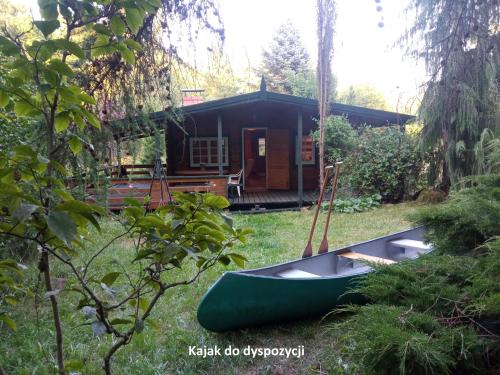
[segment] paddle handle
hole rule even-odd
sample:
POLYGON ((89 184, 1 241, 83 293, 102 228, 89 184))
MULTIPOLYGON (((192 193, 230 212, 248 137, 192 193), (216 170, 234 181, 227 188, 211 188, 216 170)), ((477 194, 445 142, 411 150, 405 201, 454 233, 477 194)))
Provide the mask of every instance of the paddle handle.
POLYGON ((335 162, 335 174, 332 187, 332 193, 330 197, 328 210, 327 217, 325 223, 323 238, 318 251, 319 254, 324 253, 328 251, 328 237, 327 239, 329 226, 332 210, 333 212, 333 205, 337 191, 338 179, 340 171, 340 166, 343 162, 335 162))
POLYGON ((326 166, 325 169, 325 174, 324 179, 322 184, 315 214, 313 220, 312 225, 310 230, 307 244, 302 257, 308 257, 312 255, 312 240, 314 233, 319 213, 323 199, 325 189, 329 178, 330 172, 333 168, 333 166, 326 166))

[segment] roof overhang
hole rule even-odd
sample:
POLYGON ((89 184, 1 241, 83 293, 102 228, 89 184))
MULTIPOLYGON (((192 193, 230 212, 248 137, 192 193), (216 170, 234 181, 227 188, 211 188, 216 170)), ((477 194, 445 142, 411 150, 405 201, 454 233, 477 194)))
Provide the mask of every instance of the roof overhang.
MULTIPOLYGON (((216 113, 236 107, 244 106, 256 103, 283 104, 295 107, 299 110, 318 113, 318 102, 317 100, 263 90, 254 92, 191 105, 175 109, 177 115, 184 118, 202 114, 216 113)), ((338 115, 344 115, 348 117, 355 117, 362 120, 367 124, 375 126, 402 125, 409 121, 414 120, 415 116, 399 113, 356 106, 338 103, 331 103, 330 108, 331 114, 338 115)), ((159 111, 134 118, 139 127, 149 120, 156 123, 177 124, 172 119, 172 112, 159 111)), ((112 132, 118 137, 141 136, 138 134, 124 134, 124 128, 116 126, 120 130, 112 132)), ((120 120, 113 122, 116 124, 122 123, 127 120, 120 120)))

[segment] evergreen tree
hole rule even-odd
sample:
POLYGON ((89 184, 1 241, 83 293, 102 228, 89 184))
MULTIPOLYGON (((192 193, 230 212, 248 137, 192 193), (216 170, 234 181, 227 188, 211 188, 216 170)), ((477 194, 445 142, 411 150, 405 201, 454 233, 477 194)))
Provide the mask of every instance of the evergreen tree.
POLYGON ((416 15, 412 27, 408 29, 402 41, 413 41, 408 52, 424 58, 430 79, 427 85, 420 110, 420 116, 424 123, 423 136, 423 144, 426 148, 439 151, 441 158, 441 184, 443 189, 447 190, 451 183, 472 174, 476 161, 475 146, 480 139, 483 132, 493 130, 500 120, 499 92, 500 60, 499 50, 500 40, 500 6, 498 0, 411 0, 410 10, 416 15))
POLYGON ((287 76, 294 74, 303 74, 308 70, 309 64, 309 55, 301 40, 299 33, 290 20, 288 20, 278 28, 268 49, 262 52, 263 62, 261 72, 265 77, 269 87, 273 90, 289 94, 293 93, 291 83, 287 76))

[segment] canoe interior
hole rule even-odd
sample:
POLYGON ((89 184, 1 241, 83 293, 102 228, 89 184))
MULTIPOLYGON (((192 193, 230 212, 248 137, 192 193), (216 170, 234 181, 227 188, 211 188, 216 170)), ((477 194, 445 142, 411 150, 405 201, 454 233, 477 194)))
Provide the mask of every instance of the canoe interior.
POLYGON ((411 240, 423 243, 423 228, 414 228, 409 230, 382 237, 368 241, 355 244, 333 250, 325 254, 315 256, 268 267, 250 270, 240 271, 241 274, 256 275, 272 277, 287 277, 288 275, 292 278, 334 277, 345 276, 369 272, 372 268, 367 261, 352 259, 342 256, 342 253, 349 251, 378 258, 382 261, 385 260, 397 262, 406 259, 413 259, 422 254, 430 251, 430 246, 421 246, 424 248, 406 248, 398 245, 397 241, 406 240, 411 240), (299 271, 294 274, 293 270, 299 271))

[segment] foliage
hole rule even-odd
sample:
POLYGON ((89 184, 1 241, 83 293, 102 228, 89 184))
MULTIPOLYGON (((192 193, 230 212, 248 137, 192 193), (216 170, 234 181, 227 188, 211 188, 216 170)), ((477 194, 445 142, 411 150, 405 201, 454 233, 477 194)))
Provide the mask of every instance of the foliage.
POLYGON ((395 128, 384 128, 376 129, 366 128, 360 137, 358 146, 347 160, 348 182, 351 188, 360 195, 377 193, 381 195, 384 202, 397 202, 402 200, 410 193, 416 190, 419 177, 422 167, 420 154, 416 147, 416 140, 395 128))
POLYGON ((427 237, 435 245, 436 252, 411 261, 405 261, 386 267, 380 266, 372 273, 363 278, 353 291, 363 295, 374 304, 360 307, 350 307, 345 310, 356 314, 336 328, 338 333, 349 327, 349 335, 343 335, 342 342, 346 348, 346 357, 368 373, 386 373, 389 367, 396 373, 422 374, 427 373, 498 373, 500 366, 499 314, 500 310, 500 273, 499 200, 500 176, 492 175, 474 179, 476 185, 453 194, 447 202, 436 207, 423 209, 416 217, 417 223, 426 225, 427 237))
POLYGON ((500 242, 496 240, 490 247, 491 252, 478 259, 445 255, 426 256, 411 262, 405 262, 381 269, 365 278, 356 290, 377 304, 360 307, 352 307, 347 310, 358 314, 335 329, 350 327, 349 336, 342 339, 348 346, 347 355, 353 362, 374 373, 379 373, 387 368, 387 363, 399 364, 398 371, 413 374, 436 372, 445 373, 456 372, 481 373, 494 372, 499 363, 484 360, 485 356, 496 357, 500 350, 500 343, 491 330, 496 330, 500 295, 499 282, 500 255, 498 248, 500 242))
POLYGON ((307 50, 303 44, 298 31, 289 19, 285 23, 279 26, 267 50, 264 50, 262 54, 263 61, 261 70, 270 88, 283 93, 292 94, 292 88, 287 78, 290 73, 297 74, 308 72, 309 56, 307 50))
POLYGON ((474 149, 484 129, 494 130, 500 119, 498 75, 500 66, 499 35, 498 29, 500 9, 499 2, 490 0, 478 2, 473 0, 411 0, 408 14, 414 14, 414 21, 402 39, 413 56, 421 57, 425 60, 427 71, 430 79, 426 86, 420 110, 420 116, 424 124, 422 146, 428 149, 439 151, 441 166, 441 181, 444 189, 448 189, 450 184, 474 173, 473 169, 476 159, 474 149))
POLYGON ((16 118, 15 114, 1 111, 0 114, 0 150, 4 150, 8 149, 14 145, 29 141, 36 144, 41 142, 34 142, 36 138, 35 130, 39 125, 34 121, 29 120, 25 118, 16 118))
MULTIPOLYGON (((359 142, 359 137, 357 132, 348 121, 347 117, 343 116, 328 116, 325 121, 324 126, 324 134, 325 156, 328 160, 328 162, 332 163, 336 161, 343 161, 355 148, 359 142)), ((312 135, 315 142, 319 144, 319 130, 315 130, 312 135)))
MULTIPOLYGON (((231 271, 240 268, 233 261, 227 268, 215 267, 206 271, 192 287, 181 287, 166 293, 160 300, 145 324, 145 330, 114 356, 113 363, 116 372, 134 374, 175 373, 212 374, 245 373, 250 365, 257 374, 271 371, 311 373, 311 366, 319 366, 328 373, 338 374, 332 370, 338 367, 339 349, 336 338, 323 335, 324 320, 320 317, 294 323, 292 331, 289 324, 251 329, 242 334, 238 332, 216 335, 203 329, 196 321, 196 309, 203 295, 225 270, 231 271), (189 356, 187 345, 228 346, 243 348, 250 344, 255 347, 281 347, 285 344, 290 347, 305 345, 307 355, 298 359, 291 358, 285 362, 283 357, 249 358, 238 356, 222 356, 212 359, 189 356), (333 355, 336 359, 332 361, 326 355, 333 355)), ((0 353, 5 353, 1 360, 5 373, 45 373, 52 370, 55 360, 50 354, 54 346, 52 342, 53 328, 50 318, 50 307, 41 290, 40 299, 26 298, 16 305, 8 307, 10 316, 17 322, 17 332, 1 329, 0 353)), ((249 259, 244 268, 257 268, 296 259, 302 246, 306 242, 313 212, 309 210, 276 212, 257 215, 233 214, 234 225, 239 228, 249 227, 255 230, 245 244, 237 244, 233 251, 244 255, 249 259), (290 238, 296 238, 297 246, 290 246, 290 238)), ((82 374, 101 374, 101 358, 114 338, 107 334, 96 339, 88 325, 83 325, 83 314, 75 309, 82 296, 70 290, 76 283, 63 264, 54 262, 52 272, 57 277, 67 279, 65 287, 58 296, 66 302, 61 305, 61 316, 66 342, 75 344, 65 346, 67 360, 83 362, 82 374)), ((404 218, 419 207, 411 202, 397 205, 382 206, 376 210, 352 214, 339 213, 332 217, 329 243, 336 248, 408 228, 409 224, 404 218)), ((113 243, 91 266, 99 279, 107 273, 107 269, 121 267, 127 274, 139 271, 140 265, 128 261, 134 249, 131 238, 125 237, 113 243)), ((119 215, 110 215, 99 220, 102 233, 92 230, 94 241, 87 244, 86 251, 79 255, 84 261, 123 231, 119 215)), ((38 272, 36 261, 26 262, 25 283, 36 290, 38 272)), ((195 262, 187 260, 176 274, 189 275, 197 270, 195 262)), ((121 274, 110 288, 120 290, 127 278, 121 274)), ((325 215, 319 215, 318 228, 324 224, 325 215)), ((318 246, 322 236, 316 236, 314 246, 318 246)), ((101 287, 96 284, 96 290, 101 291, 101 287)))
POLYGON ((362 107, 384 110, 388 110, 389 106, 387 101, 383 94, 375 88, 369 85, 350 85, 346 90, 340 93, 338 98, 338 102, 350 105, 354 105, 362 107))
POLYGON ((340 340, 345 347, 346 357, 349 363, 353 363, 363 369, 363 373, 372 374, 421 374, 438 373, 445 374, 450 373, 459 366, 467 371, 475 369, 475 363, 470 359, 481 359, 480 347, 484 344, 470 327, 462 326, 447 328, 442 326, 437 318, 426 312, 419 312, 407 307, 376 304, 359 307, 351 307, 344 311, 356 313, 354 317, 341 324, 334 330, 335 334, 341 335, 340 340))
MULTIPOLYGON (((64 362, 63 335, 60 318, 59 298, 60 288, 54 288, 50 265, 54 259, 67 266, 77 281, 87 313, 95 310, 94 333, 111 333, 116 339, 104 357, 104 372, 111 373, 111 358, 118 349, 129 343, 135 333, 139 333, 157 300, 168 288, 191 283, 206 269, 220 259, 226 264, 230 260, 243 261, 236 254, 229 258, 220 253, 236 239, 227 237, 231 227, 228 223, 218 225, 217 213, 226 203, 209 196, 189 206, 190 198, 179 196, 180 205, 154 213, 146 213, 137 203, 129 202, 131 213, 119 238, 132 234, 137 235, 135 250, 169 248, 160 259, 154 259, 157 266, 147 271, 143 268, 137 276, 129 279, 129 292, 126 297, 119 295, 110 287, 120 271, 101 277, 100 283, 88 275, 90 264, 110 246, 106 244, 83 265, 75 265, 88 242, 93 241, 88 227, 93 226, 100 232, 98 218, 105 213, 102 208, 75 199, 65 187, 63 180, 67 173, 65 166, 69 151, 76 156, 71 160, 75 166, 88 157, 75 158, 85 150, 91 155, 94 167, 99 156, 90 141, 105 138, 100 123, 108 125, 108 118, 96 114, 96 105, 103 115, 112 114, 110 103, 123 98, 114 85, 107 86, 115 79, 130 83, 124 76, 137 78, 138 87, 149 82, 152 76, 168 77, 169 73, 164 64, 155 64, 156 59, 174 54, 152 43, 144 45, 155 49, 144 49, 140 42, 158 37, 154 20, 162 12, 162 29, 171 30, 171 16, 176 16, 184 21, 194 14, 198 20, 211 15, 216 23, 219 17, 211 1, 198 0, 188 2, 163 0, 96 2, 88 0, 78 2, 51 0, 39 1, 41 20, 31 20, 31 30, 19 30, 15 27, 2 27, 0 38, 0 107, 16 115, 15 119, 38 124, 36 132, 46 137, 45 157, 24 145, 16 145, 9 154, 0 156, 0 234, 2 238, 13 237, 34 242, 40 251, 39 268, 51 306, 55 330, 57 369, 60 374, 76 369, 64 362), (182 259, 197 258, 196 252, 208 249, 220 252, 199 263, 198 271, 194 276, 183 281, 169 283, 159 278, 163 272, 179 266, 182 259), (129 318, 132 326, 125 324, 124 317, 113 319, 113 312, 124 309, 127 303, 134 300, 139 307, 127 309, 136 313, 129 318), (203 217, 206 221, 214 220, 212 227, 200 229, 203 217), (142 303, 143 293, 155 295, 152 299, 142 303), (111 101, 109 92, 99 93, 104 87, 113 89, 111 101), (143 58, 137 70, 133 68, 137 58, 143 58), (180 255, 189 247, 189 257, 180 255), (186 242, 181 242, 177 235, 185 237, 186 242), (104 97, 104 104, 96 102, 104 97)), ((133 93, 128 85, 122 94, 129 99, 133 93)), ((210 29, 213 25, 207 21, 202 25, 210 29)), ((161 36, 162 47, 167 39, 161 36)))
MULTIPOLYGON (((318 99, 318 89, 317 85, 318 81, 315 72, 311 69, 307 69, 306 71, 297 73, 290 70, 285 71, 286 80, 288 81, 291 87, 291 94, 297 96, 313 99, 318 99)), ((332 73, 331 82, 331 87, 329 97, 330 97, 330 101, 334 101, 336 97, 337 85, 337 77, 332 73)))
MULTIPOLYGON (((31 241, 37 244, 45 254, 49 254, 68 267, 73 278, 70 282, 76 284, 70 290, 83 296, 76 307, 84 313, 95 335, 110 334, 117 339, 104 358, 104 371, 109 374, 111 357, 121 346, 128 344, 134 335, 141 333, 145 323, 157 301, 166 291, 174 287, 191 284, 205 271, 219 262, 227 266, 232 261, 241 266, 246 258, 229 251, 237 241, 244 241, 248 231, 235 229, 231 219, 221 213, 229 204, 225 198, 212 195, 175 194, 175 204, 168 205, 148 213, 141 202, 128 200, 129 206, 124 211, 123 232, 89 257, 84 257, 88 244, 93 242, 93 235, 88 226, 94 226, 97 231, 101 231, 98 218, 106 213, 103 208, 74 199, 60 180, 45 174, 49 161, 37 154, 28 146, 17 146, 12 154, 0 158, 0 205, 3 209, 0 219, 0 236, 10 236, 31 241), (134 249, 130 253, 129 261, 138 264, 138 272, 125 272, 117 265, 108 265, 104 275, 99 275, 92 267, 93 262, 115 241, 123 237, 135 238, 134 249), (197 269, 192 275, 174 281, 163 274, 176 269, 182 269, 183 262, 195 261, 197 269), (114 289, 113 285, 121 275, 122 281, 119 288, 114 289), (50 206, 44 205, 48 198, 51 202, 50 206), (50 183, 55 189, 45 189, 50 183)), ((52 289, 49 282, 46 297, 56 297, 61 289, 52 289)), ((39 267, 41 271, 48 267, 48 257, 42 257, 39 267)), ((2 285, 14 289, 10 279, 1 277, 2 285)))
MULTIPOLYGON (((365 196, 357 198, 336 198, 334 201, 334 212, 351 213, 360 212, 368 210, 372 208, 379 207, 380 205, 381 196, 379 194, 375 194, 370 196, 365 196)), ((324 211, 328 209, 329 203, 323 203, 321 208, 324 211)))
POLYGON ((427 229, 427 238, 435 244, 437 250, 445 253, 456 254, 462 254, 471 252, 491 237, 500 235, 500 191, 500 174, 478 177, 472 182, 473 186, 465 188, 457 192, 452 192, 449 200, 438 209, 424 209, 413 217, 418 225, 425 225, 427 229))

